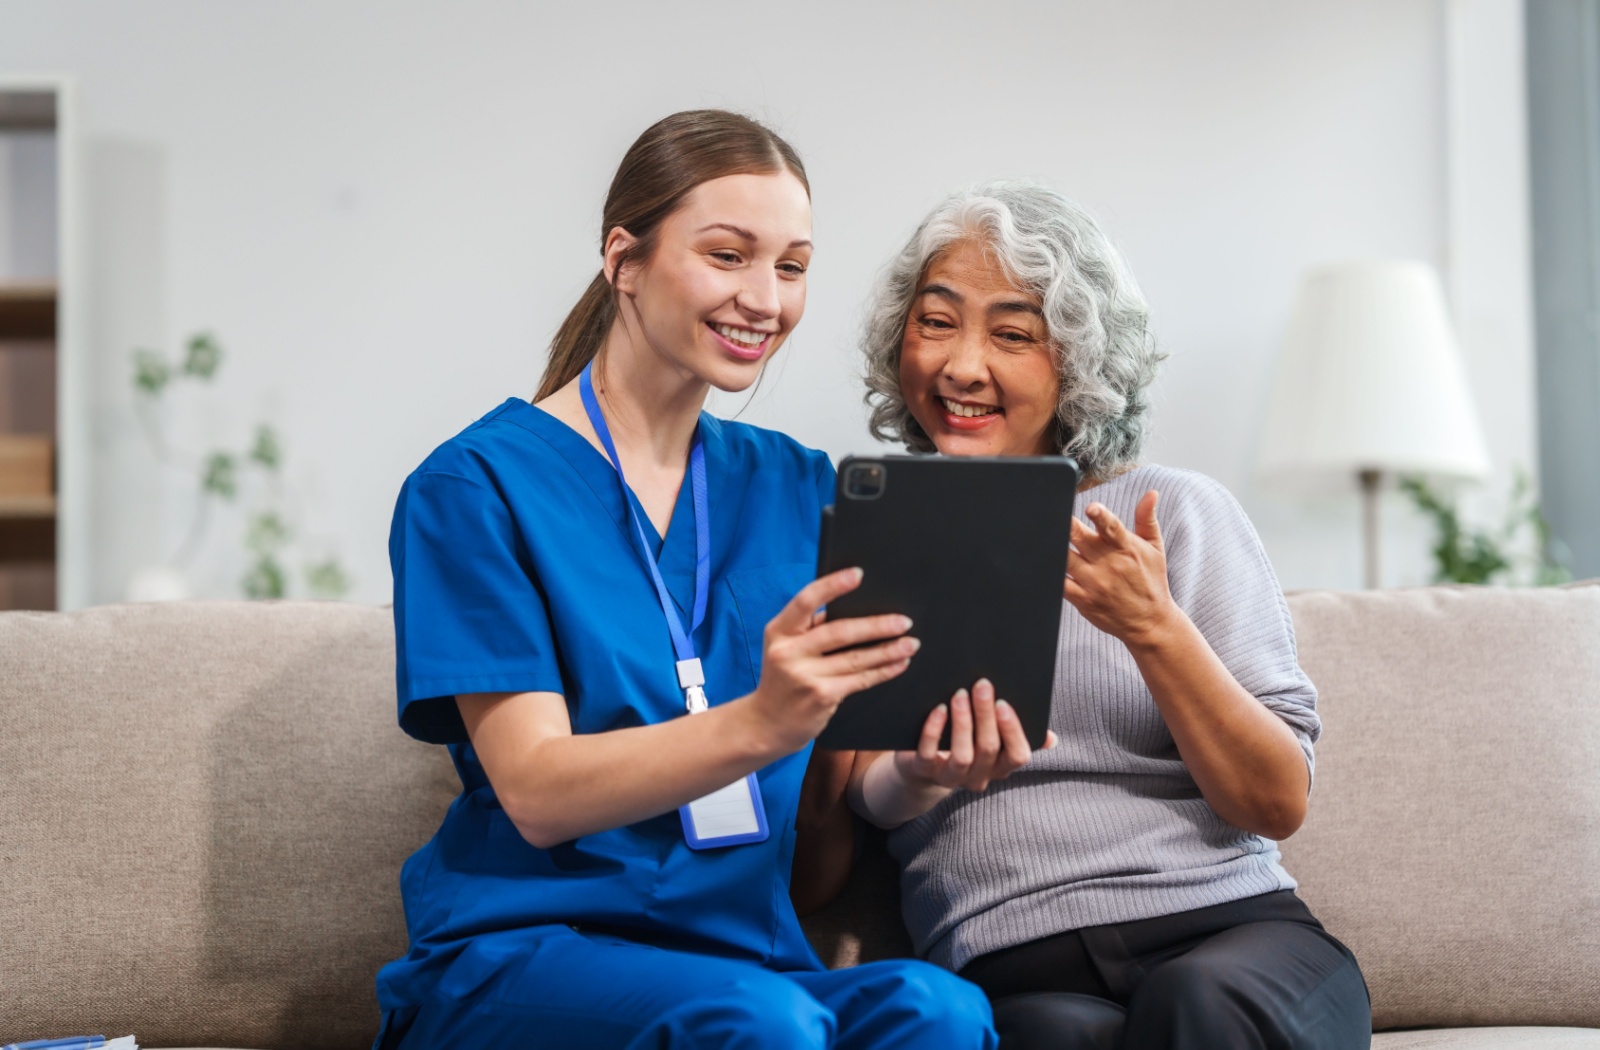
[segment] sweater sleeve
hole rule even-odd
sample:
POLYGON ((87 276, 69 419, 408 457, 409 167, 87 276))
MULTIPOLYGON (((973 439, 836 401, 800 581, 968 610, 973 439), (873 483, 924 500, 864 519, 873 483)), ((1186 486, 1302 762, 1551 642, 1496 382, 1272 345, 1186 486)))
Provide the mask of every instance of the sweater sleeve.
POLYGON ((1162 527, 1171 593, 1242 687, 1287 724, 1298 738, 1310 772, 1314 772, 1314 744, 1321 732, 1314 686, 1299 666, 1293 624, 1280 585, 1255 530, 1236 499, 1221 484, 1202 475, 1176 471, 1164 484, 1157 515, 1162 527))

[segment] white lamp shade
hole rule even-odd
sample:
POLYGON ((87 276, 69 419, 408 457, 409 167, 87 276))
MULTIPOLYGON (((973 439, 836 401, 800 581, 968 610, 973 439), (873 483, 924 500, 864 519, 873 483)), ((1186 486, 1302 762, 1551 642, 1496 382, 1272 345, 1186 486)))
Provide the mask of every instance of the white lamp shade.
POLYGON ((1350 478, 1363 469, 1481 479, 1491 466, 1438 278, 1431 268, 1418 262, 1386 261, 1342 264, 1317 268, 1306 275, 1298 294, 1271 397, 1258 463, 1264 479, 1281 481, 1350 478))

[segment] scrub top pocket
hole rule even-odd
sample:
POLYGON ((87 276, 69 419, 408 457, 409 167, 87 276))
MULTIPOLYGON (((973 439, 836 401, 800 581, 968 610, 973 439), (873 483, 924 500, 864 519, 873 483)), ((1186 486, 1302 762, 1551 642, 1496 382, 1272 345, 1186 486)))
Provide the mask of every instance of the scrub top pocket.
POLYGON ((771 619, 802 589, 815 578, 815 565, 810 563, 795 562, 728 573, 725 578, 741 623, 752 680, 759 682, 764 645, 764 631, 771 619))

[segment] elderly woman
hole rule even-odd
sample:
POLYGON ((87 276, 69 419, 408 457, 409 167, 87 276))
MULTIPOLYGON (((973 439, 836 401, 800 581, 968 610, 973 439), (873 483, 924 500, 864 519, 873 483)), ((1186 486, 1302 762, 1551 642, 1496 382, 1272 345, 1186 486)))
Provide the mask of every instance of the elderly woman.
MULTIPOLYGON (((991 997, 1003 1046, 1139 1048, 1364 1047, 1370 1044, 1370 1002, 1355 958, 1299 901, 1273 841, 1292 834, 1304 820, 1319 728, 1314 688, 1297 664, 1293 629, 1276 576, 1248 519, 1224 486, 1197 473, 1140 462, 1150 411, 1146 393, 1160 362, 1144 300, 1118 252, 1084 210, 1044 186, 1006 180, 950 196, 925 220, 883 276, 870 311, 865 347, 873 432, 918 451, 957 455, 1071 455, 1083 476, 1066 578, 1051 726, 1060 743, 984 791, 931 789, 902 773, 910 753, 820 756, 812 762, 812 827, 831 772, 857 814, 885 828, 902 872, 903 914, 919 953, 977 983, 991 997)), ((826 879, 826 835, 806 845, 796 879, 826 879)), ((1010 769, 993 731, 969 760, 1010 769)))

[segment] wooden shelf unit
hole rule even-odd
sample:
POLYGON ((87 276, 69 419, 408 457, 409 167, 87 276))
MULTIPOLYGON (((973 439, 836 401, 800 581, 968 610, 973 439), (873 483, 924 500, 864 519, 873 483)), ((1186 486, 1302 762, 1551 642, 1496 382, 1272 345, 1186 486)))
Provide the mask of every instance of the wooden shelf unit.
POLYGON ((81 459, 87 446, 77 435, 86 418, 77 407, 84 381, 75 347, 82 326, 67 306, 79 285, 76 208, 79 181, 72 81, 63 77, 0 77, 0 158, 22 176, 0 181, 0 226, 12 232, 0 256, 0 437, 6 438, 0 494, 0 609, 52 610, 67 601, 63 564, 82 564, 87 556, 82 534, 73 530, 84 487, 81 459))
POLYGON ((54 494, 46 495, 0 495, 0 519, 54 519, 56 512, 57 502, 54 494))
POLYGON ((29 341, 52 341, 56 338, 58 304, 55 284, 0 284, 0 341, 24 340, 29 341))
MULTIPOLYGON (((54 439, 54 414, 58 301, 54 283, 0 284, 0 430, 10 433, 37 433, 40 426, 47 424, 54 439)), ((44 493, 0 493, 0 608, 54 608, 56 580, 55 520, 59 504, 55 491, 44 493)))

